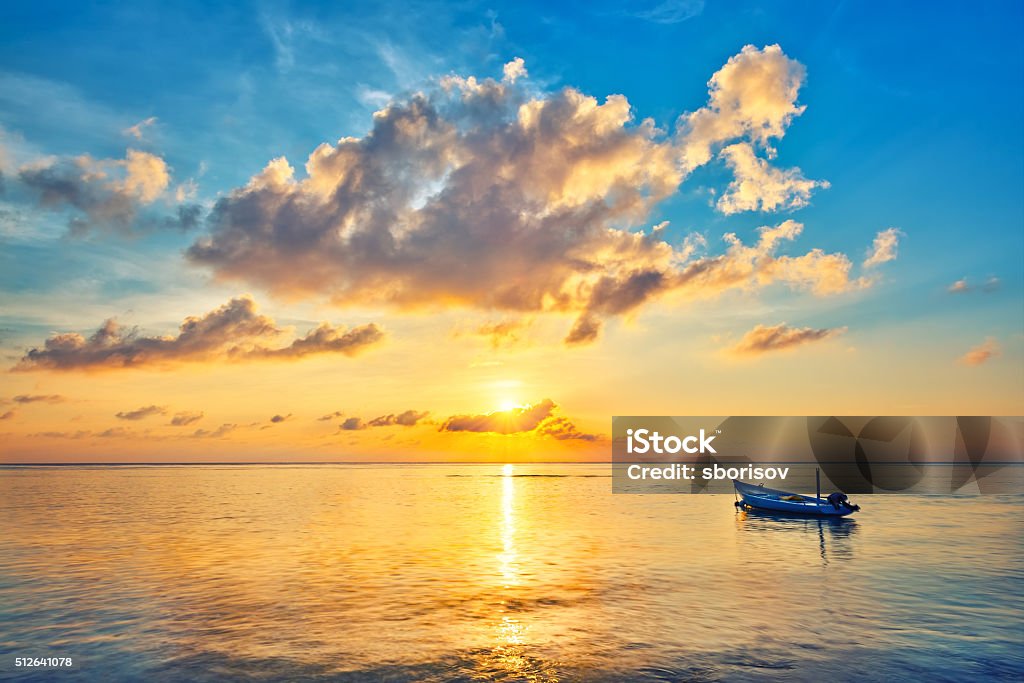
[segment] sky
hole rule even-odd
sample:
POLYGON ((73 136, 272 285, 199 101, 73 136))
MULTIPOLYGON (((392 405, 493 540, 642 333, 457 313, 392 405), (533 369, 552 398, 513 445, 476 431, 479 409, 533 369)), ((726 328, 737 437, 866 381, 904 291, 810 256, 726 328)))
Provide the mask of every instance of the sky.
POLYGON ((883 3, 656 1, 645 3, 230 3, 6 3, 0 13, 0 462, 367 461, 595 461, 609 459, 612 415, 1021 415, 1024 405, 1024 6, 1014 2, 890 7, 883 3))

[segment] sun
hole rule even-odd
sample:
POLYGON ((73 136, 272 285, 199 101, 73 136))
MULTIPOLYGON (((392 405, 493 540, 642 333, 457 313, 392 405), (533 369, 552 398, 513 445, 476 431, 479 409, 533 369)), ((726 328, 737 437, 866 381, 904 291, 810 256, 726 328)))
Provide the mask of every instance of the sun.
POLYGON ((514 399, 508 398, 503 398, 499 403, 498 408, 500 412, 507 412, 516 409, 520 407, 520 403, 514 399))

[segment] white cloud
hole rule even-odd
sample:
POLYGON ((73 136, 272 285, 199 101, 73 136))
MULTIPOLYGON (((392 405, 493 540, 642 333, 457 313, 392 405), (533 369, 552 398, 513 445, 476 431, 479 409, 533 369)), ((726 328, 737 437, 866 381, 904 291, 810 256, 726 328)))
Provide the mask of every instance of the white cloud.
POLYGON ((965 277, 952 283, 946 290, 950 293, 963 293, 969 291, 971 288, 965 277))
POLYGON ((767 161, 756 156, 752 145, 748 143, 736 143, 723 148, 721 155, 736 177, 715 204, 718 210, 728 215, 744 211, 771 211, 800 208, 807 205, 812 191, 816 188, 829 188, 829 182, 810 180, 803 177, 799 168, 785 170, 772 167, 767 161))
POLYGON ((747 45, 714 74, 709 82, 709 101, 706 106, 684 117, 685 133, 683 144, 683 157, 687 168, 692 169, 707 163, 712 158, 714 146, 736 139, 746 137, 755 144, 767 146, 773 138, 781 138, 794 117, 804 113, 805 107, 795 103, 805 76, 805 69, 800 63, 786 56, 778 45, 769 45, 762 49, 747 45))
POLYGON ((898 254, 899 237, 903 234, 898 228, 891 227, 887 229, 879 232, 876 236, 866 259, 863 264, 863 268, 871 268, 896 259, 898 254))
POLYGON ((503 82, 513 84, 517 79, 525 77, 528 75, 524 60, 521 58, 517 57, 503 66, 503 82))
POLYGON ((158 120, 156 116, 152 116, 122 130, 122 134, 140 141, 144 139, 145 131, 148 128, 154 125, 158 120))

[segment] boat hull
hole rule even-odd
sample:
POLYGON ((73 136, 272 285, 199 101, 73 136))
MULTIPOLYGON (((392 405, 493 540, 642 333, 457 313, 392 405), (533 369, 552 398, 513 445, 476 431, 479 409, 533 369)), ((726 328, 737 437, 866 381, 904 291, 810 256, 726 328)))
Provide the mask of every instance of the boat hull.
POLYGON ((842 506, 837 508, 827 501, 819 498, 799 496, 789 493, 734 481, 735 488, 742 500, 742 504, 751 508, 778 513, 805 515, 817 517, 842 517, 852 514, 856 510, 842 506), (783 497, 796 497, 802 500, 784 500, 783 497))

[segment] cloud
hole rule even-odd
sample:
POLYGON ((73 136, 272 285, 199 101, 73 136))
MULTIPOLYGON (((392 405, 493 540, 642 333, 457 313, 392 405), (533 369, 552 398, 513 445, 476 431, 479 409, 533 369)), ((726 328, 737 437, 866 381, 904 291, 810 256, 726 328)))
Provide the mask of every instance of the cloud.
POLYGON ((17 415, 17 411, 13 409, 7 411, 0 415, 0 421, 11 419, 17 415))
POLYGON ((88 338, 76 333, 57 334, 47 339, 43 347, 30 349, 13 369, 17 371, 103 369, 158 366, 186 362, 217 360, 238 362, 261 359, 297 359, 316 354, 333 353, 353 356, 379 343, 384 333, 373 323, 349 329, 324 323, 304 336, 284 346, 268 347, 261 344, 285 333, 271 318, 258 313, 256 305, 250 297, 244 296, 233 299, 221 307, 202 316, 185 318, 176 336, 143 336, 134 328, 125 328, 112 319, 105 321, 97 331, 88 338))
POLYGON ((629 313, 655 296, 668 292, 694 297, 713 296, 730 289, 752 291, 777 283, 823 296, 867 287, 871 282, 864 278, 850 279, 852 265, 848 257, 839 253, 828 254, 817 248, 796 257, 777 254, 780 244, 794 240, 803 232, 803 224, 788 220, 776 226, 764 226, 758 229, 758 241, 752 246, 745 245, 734 233, 727 233, 723 239, 729 245, 722 255, 690 259, 681 267, 657 267, 625 273, 618 277, 605 276, 598 280, 592 288, 584 310, 566 341, 570 343, 584 343, 596 337, 600 328, 600 318, 629 313))
POLYGON ((705 0, 663 0, 647 10, 635 10, 625 13, 630 16, 656 23, 670 25, 682 22, 700 15, 704 11, 705 0))
POLYGON ((727 215, 745 211, 771 211, 800 208, 808 204, 811 192, 816 188, 827 188, 831 185, 826 181, 805 180, 798 168, 785 170, 771 167, 766 160, 757 157, 750 143, 737 143, 723 148, 721 155, 736 176, 716 204, 717 209, 727 215))
POLYGON ((347 356, 354 356, 382 341, 384 337, 383 331, 375 324, 371 323, 350 329, 332 326, 328 323, 321 323, 318 327, 285 347, 275 348, 256 347, 242 354, 243 358, 263 358, 296 359, 310 355, 326 353, 340 353, 347 356))
POLYGON ((367 425, 358 417, 352 417, 343 421, 343 422, 340 426, 340 430, 349 431, 362 430, 367 428, 367 425))
POLYGON ((122 134, 140 141, 144 138, 144 130, 154 125, 158 120, 156 116, 152 116, 122 130, 122 134))
POLYGON ((965 278, 956 281, 950 285, 946 290, 950 293, 963 293, 968 291, 972 288, 968 284, 967 279, 965 278))
POLYGON ((594 342, 598 337, 601 331, 602 323, 592 315, 588 314, 584 314, 579 317, 564 340, 567 345, 587 344, 594 342))
POLYGON ((190 245, 188 259, 211 268, 219 278, 240 280, 284 296, 325 298, 337 305, 386 305, 402 309, 445 306, 517 313, 569 313, 579 316, 568 339, 578 344, 596 339, 603 319, 631 312, 655 298, 679 290, 695 295, 716 294, 729 288, 752 289, 777 281, 822 295, 865 285, 848 279, 849 258, 815 249, 798 256, 779 256, 774 249, 800 232, 745 248, 734 235, 727 235, 728 253, 696 258, 692 241, 679 246, 666 241, 661 230, 639 231, 659 202, 673 195, 692 170, 711 161, 726 143, 744 142, 725 157, 736 161, 738 183, 723 206, 774 209, 802 206, 816 181, 805 180, 796 169, 778 171, 761 162, 743 165, 744 152, 769 146, 805 108, 795 103, 805 70, 774 45, 759 49, 748 45, 710 79, 708 105, 679 119, 674 131, 662 130, 650 119, 637 122, 625 96, 612 94, 602 102, 571 87, 545 93, 530 84, 523 62, 507 63, 499 80, 447 75, 429 90, 399 97, 374 114, 370 132, 316 147, 298 174, 286 158, 272 159, 261 172, 217 201, 208 219, 210 231, 190 245))
POLYGON ((477 327, 474 332, 475 336, 488 340, 493 349, 515 346, 522 341, 522 334, 530 325, 530 321, 516 318, 509 318, 497 321, 489 321, 477 327))
POLYGON ((714 147, 728 141, 745 137, 752 143, 767 147, 773 138, 781 138, 793 119, 805 112, 805 106, 795 104, 806 74, 804 66, 787 57, 778 45, 769 45, 760 50, 753 45, 747 45, 714 74, 709 82, 709 101, 706 106, 684 117, 685 133, 682 141, 683 155, 687 168, 693 169, 703 165, 712 158, 714 147))
POLYGON ((156 415, 163 415, 167 413, 167 407, 154 405, 142 407, 135 410, 116 413, 115 417, 124 420, 130 420, 134 421, 139 420, 156 415))
POLYGON ((493 432, 507 434, 532 431, 544 420, 550 416, 555 407, 555 403, 548 398, 534 405, 486 414, 472 415, 458 415, 450 417, 441 425, 441 431, 493 432))
POLYGON ((287 415, 276 414, 270 418, 270 423, 276 424, 284 422, 288 420, 292 417, 291 412, 287 415))
POLYGON ((66 400, 64 396, 55 394, 49 395, 16 395, 11 400, 16 403, 21 404, 27 404, 41 402, 52 404, 64 402, 66 400))
POLYGON ((383 107, 392 99, 393 95, 385 91, 371 88, 364 84, 360 84, 356 87, 355 96, 358 101, 365 106, 370 107, 376 110, 383 107))
POLYGON ((166 163, 160 156, 129 148, 124 159, 96 159, 87 155, 75 157, 46 158, 19 168, 18 181, 37 194, 41 205, 53 209, 73 208, 75 212, 69 220, 71 234, 81 234, 93 229, 108 230, 126 233, 134 229, 169 228, 187 230, 197 227, 201 209, 194 205, 179 205, 168 215, 142 215, 142 211, 162 197, 170 182, 170 173, 166 163))
MULTIPOLYGON (((413 410, 407 410, 397 414, 382 415, 366 422, 361 417, 351 417, 344 420, 339 427, 341 431, 355 431, 378 427, 402 426, 410 427, 422 422, 429 415, 428 411, 420 412, 413 410)), ((330 419, 343 414, 340 411, 320 418, 322 420, 330 419)))
POLYGON ((503 75, 502 82, 511 84, 520 78, 525 78, 528 74, 523 58, 516 57, 511 61, 503 65, 503 75))
POLYGON ((316 419, 319 421, 328 421, 340 417, 344 417, 344 412, 340 411, 334 411, 334 412, 326 414, 316 419))
POLYGON ((193 432, 192 438, 221 438, 227 435, 237 429, 238 424, 229 423, 225 423, 214 430, 198 429, 193 432))
POLYGON ((169 423, 170 426, 187 426, 195 423, 202 419, 204 415, 203 411, 192 412, 185 411, 175 413, 170 422, 169 423))
POLYGON ((419 422, 428 416, 428 412, 419 412, 412 410, 407 410, 396 415, 392 414, 381 416, 369 421, 368 426, 373 427, 396 426, 414 426, 419 422))
POLYGON ((121 427, 115 427, 113 428, 109 428, 94 435, 101 438, 133 438, 138 435, 135 431, 121 427))
POLYGON ((55 438, 74 439, 80 439, 88 437, 92 435, 92 432, 88 430, 78 430, 73 432, 57 431, 49 431, 30 434, 31 437, 55 438))
POLYGON ((1001 349, 997 341, 993 338, 989 336, 985 341, 971 349, 959 358, 958 362, 964 365, 971 366, 978 366, 1000 355, 1001 349))
POLYGON ((882 231, 877 234, 867 257, 863 264, 863 268, 871 268, 886 262, 891 261, 897 258, 899 239, 902 234, 897 228, 891 227, 882 231))
POLYGON ((979 287, 970 285, 966 277, 952 283, 947 289, 948 292, 954 294, 961 293, 965 293, 978 290, 984 293, 990 293, 998 290, 1001 285, 1001 280, 995 276, 991 276, 979 287))
POLYGON ((533 433, 538 436, 545 436, 561 440, 574 439, 591 441, 596 440, 597 436, 580 432, 571 421, 564 417, 555 414, 558 405, 549 399, 545 399, 537 404, 485 414, 467 415, 457 415, 450 417, 441 424, 438 431, 510 434, 533 433))
POLYGON ((798 328, 790 327, 785 322, 773 326, 757 325, 745 334, 738 344, 731 348, 732 353, 743 355, 757 355, 769 352, 793 349, 814 342, 826 340, 845 333, 848 328, 798 328))

